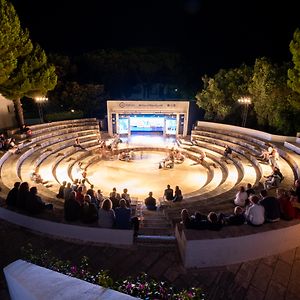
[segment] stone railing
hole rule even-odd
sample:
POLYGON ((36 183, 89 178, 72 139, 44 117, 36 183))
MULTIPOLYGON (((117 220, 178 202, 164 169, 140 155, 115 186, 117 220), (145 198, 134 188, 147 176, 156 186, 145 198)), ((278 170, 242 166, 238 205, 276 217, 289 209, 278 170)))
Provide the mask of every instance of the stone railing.
POLYGON ((138 299, 131 296, 78 279, 38 266, 22 260, 17 260, 4 268, 4 272, 11 300, 35 300, 37 299, 50 300, 73 299, 71 300, 94 299, 125 300, 138 299))

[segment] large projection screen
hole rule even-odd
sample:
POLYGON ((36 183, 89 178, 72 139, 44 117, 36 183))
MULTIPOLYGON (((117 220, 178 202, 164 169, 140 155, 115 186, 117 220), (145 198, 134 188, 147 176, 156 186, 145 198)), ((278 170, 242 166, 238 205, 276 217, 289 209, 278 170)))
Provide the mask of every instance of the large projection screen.
POLYGON ((140 132, 163 132, 164 130, 164 125, 165 119, 164 115, 152 115, 148 114, 150 115, 131 115, 130 118, 130 129, 131 133, 140 132))

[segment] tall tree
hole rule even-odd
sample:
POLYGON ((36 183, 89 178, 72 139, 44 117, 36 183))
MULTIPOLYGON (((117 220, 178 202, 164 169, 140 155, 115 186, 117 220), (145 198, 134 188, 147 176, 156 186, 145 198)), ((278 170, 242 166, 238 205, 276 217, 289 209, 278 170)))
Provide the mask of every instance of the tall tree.
POLYGON ((205 76, 202 78, 204 85, 202 91, 198 92, 196 96, 198 106, 205 110, 205 118, 218 121, 224 120, 235 112, 239 107, 235 104, 240 97, 248 95, 248 83, 252 74, 252 69, 245 65, 240 66, 242 67, 226 70, 222 69, 212 78, 205 76))
POLYGON ((3 95, 14 101, 15 109, 18 122, 20 127, 24 124, 24 120, 23 116, 21 103, 20 99, 24 96, 33 97, 40 95, 45 95, 50 90, 54 89, 57 81, 57 77, 55 73, 55 67, 47 63, 47 57, 43 49, 37 44, 36 44, 31 52, 21 59, 18 59, 17 66, 11 74, 9 79, 4 82, 0 85, 0 90, 3 95))
POLYGON ((23 57, 32 51, 32 44, 30 40, 28 30, 22 30, 20 22, 13 5, 5 0, 0 0, 0 84, 8 80, 10 76, 13 71, 17 66, 18 59, 23 57))
POLYGON ((250 84, 249 85, 249 89, 259 125, 270 127, 280 132, 286 133, 290 133, 294 131, 297 120, 296 121, 297 111, 293 109, 291 103, 294 98, 293 92, 287 85, 287 70, 288 68, 286 64, 280 65, 274 64, 264 57, 255 61, 253 76, 250 84))
POLYGON ((290 51, 292 55, 292 59, 294 66, 288 70, 288 84, 291 89, 300 94, 300 31, 298 27, 294 32, 293 39, 290 43, 289 48, 290 46, 290 51))

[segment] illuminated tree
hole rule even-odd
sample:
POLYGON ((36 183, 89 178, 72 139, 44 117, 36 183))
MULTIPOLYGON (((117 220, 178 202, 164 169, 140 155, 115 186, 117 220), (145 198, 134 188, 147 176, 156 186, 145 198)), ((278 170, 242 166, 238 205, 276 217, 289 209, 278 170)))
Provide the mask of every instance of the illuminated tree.
POLYGON ((0 0, 0 84, 8 80, 10 76, 14 70, 17 66, 18 59, 19 59, 31 52, 32 48, 32 44, 30 40, 28 30, 22 30, 19 19, 14 8, 12 4, 11 4, 5 0, 0 0))
POLYGON ((238 68, 227 70, 222 69, 212 78, 205 76, 202 78, 204 85, 202 91, 198 92, 196 96, 198 106, 205 110, 205 118, 208 119, 218 121, 224 120, 239 107, 235 104, 240 97, 248 95, 248 83, 252 73, 252 69, 243 64, 240 68, 238 68))
POLYGON ((294 31, 293 39, 290 44, 290 51, 292 55, 292 59, 294 66, 288 70, 288 79, 289 77, 288 83, 289 87, 293 89, 296 92, 300 94, 300 30, 296 29, 295 33, 294 31))
POLYGON ((37 44, 36 44, 31 52, 24 57, 18 60, 17 66, 11 74, 8 80, 7 80, 0 85, 1 94, 14 101, 16 116, 20 127, 24 124, 21 102, 20 100, 23 96, 34 97, 38 95, 45 95, 50 90, 54 89, 57 81, 57 77, 55 73, 55 67, 47 63, 47 57, 43 49, 37 44))

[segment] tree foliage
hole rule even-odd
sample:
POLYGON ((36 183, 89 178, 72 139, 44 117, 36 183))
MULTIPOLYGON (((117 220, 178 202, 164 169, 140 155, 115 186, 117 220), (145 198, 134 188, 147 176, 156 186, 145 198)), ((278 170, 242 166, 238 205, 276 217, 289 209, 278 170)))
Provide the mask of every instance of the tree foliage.
POLYGON ((300 94, 300 32, 299 28, 297 29, 296 29, 293 36, 293 40, 290 43, 289 48, 290 46, 290 51, 292 55, 293 67, 288 70, 288 84, 291 89, 300 94))
POLYGON ((14 101, 16 116, 19 126, 24 124, 23 112, 20 99, 25 96, 33 97, 39 95, 43 95, 55 87, 57 79, 54 66, 48 64, 46 55, 43 49, 37 44, 33 46, 27 30, 22 30, 19 19, 13 6, 5 0, 0 0, 0 76, 0 92, 6 97, 14 101))
POLYGON ((17 66, 12 73, 9 79, 0 85, 1 92, 7 97, 11 99, 18 99, 24 96, 33 97, 41 95, 45 95, 47 91, 52 90, 55 86, 57 81, 57 77, 55 71, 55 66, 47 64, 47 57, 43 49, 37 44, 36 44, 33 49, 29 54, 22 58, 18 60, 17 66))
POLYGON ((287 72, 288 68, 287 64, 279 65, 271 63, 268 59, 262 58, 255 61, 253 76, 250 84, 249 89, 259 125, 268 126, 276 130, 284 133, 288 133, 294 130, 295 120, 295 114, 296 112, 291 104, 295 98, 295 94, 293 92, 287 85, 287 72))
POLYGON ((70 111, 71 109, 83 111, 85 117, 96 117, 102 116, 103 118, 106 108, 106 102, 107 96, 104 90, 104 85, 95 83, 88 83, 78 82, 78 78, 77 65, 69 57, 57 54, 51 54, 49 57, 51 62, 55 65, 58 76, 58 83, 54 90, 49 94, 50 98, 51 110, 56 111, 60 110, 66 111, 70 111))
POLYGON ((5 0, 0 0, 0 84, 8 80, 13 72, 17 66, 18 60, 19 59, 27 55, 31 52, 32 48, 32 44, 29 36, 29 32, 21 28, 20 22, 13 5, 5 0))
POLYGON ((224 120, 239 107, 235 104, 240 97, 248 95, 248 82, 251 77, 251 69, 245 65, 240 66, 242 67, 228 70, 221 69, 212 79, 205 75, 202 79, 204 86, 202 90, 196 94, 197 105, 205 110, 205 118, 211 120, 220 121, 224 120))

